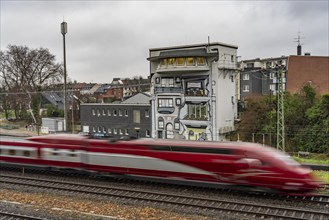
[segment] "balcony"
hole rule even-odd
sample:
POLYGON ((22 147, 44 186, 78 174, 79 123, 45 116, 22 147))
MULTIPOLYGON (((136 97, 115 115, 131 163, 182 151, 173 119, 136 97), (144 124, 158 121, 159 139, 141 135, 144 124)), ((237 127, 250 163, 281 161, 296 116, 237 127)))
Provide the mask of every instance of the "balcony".
POLYGON ((237 65, 236 62, 232 62, 227 60, 219 60, 218 63, 218 69, 229 69, 233 70, 237 69, 237 65))
POLYGON ((183 93, 183 91, 182 87, 155 87, 154 89, 154 93, 156 94, 163 93, 183 93))
POLYGON ((192 113, 192 115, 188 115, 181 120, 180 121, 182 124, 193 127, 206 127, 210 125, 210 121, 207 120, 209 120, 208 116, 199 116, 195 117, 192 113))
POLYGON ((158 107, 157 111, 159 112, 157 113, 164 114, 171 114, 175 111, 175 107, 158 107))
POLYGON ((204 96, 186 96, 185 98, 185 102, 188 103, 205 103, 209 101, 210 99, 210 97, 204 96))
POLYGON ((171 73, 184 72, 203 72, 211 70, 209 66, 165 66, 163 67, 159 65, 159 66, 156 71, 158 73, 168 73, 173 72, 171 73))

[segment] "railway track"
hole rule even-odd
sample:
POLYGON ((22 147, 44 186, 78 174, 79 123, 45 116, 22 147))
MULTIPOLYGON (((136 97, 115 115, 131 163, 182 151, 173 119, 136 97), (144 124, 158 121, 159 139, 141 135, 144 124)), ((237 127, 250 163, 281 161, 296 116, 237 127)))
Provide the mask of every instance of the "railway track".
POLYGON ((44 220, 44 218, 42 218, 30 216, 19 214, 9 212, 1 211, 0 209, 0 219, 3 220, 44 220))
MULTIPOLYGON (((268 205, 257 203, 231 201, 224 199, 214 199, 203 197, 182 195, 151 191, 124 188, 120 187, 108 187, 89 184, 85 184, 63 181, 26 177, 21 177, 9 175, 0 175, 0 183, 3 185, 17 185, 51 191, 61 191, 67 194, 76 193, 96 197, 118 199, 125 201, 136 201, 143 202, 148 204, 153 203, 169 206, 174 208, 187 210, 188 209, 192 211, 195 209, 214 212, 214 213, 223 212, 240 213, 240 214, 266 218, 297 219, 329 219, 329 211, 323 211, 295 208, 290 208, 278 206, 268 205)), ((322 197, 314 196, 305 198, 304 201, 311 202, 315 202, 323 207, 324 210, 329 207, 329 197, 322 197)))

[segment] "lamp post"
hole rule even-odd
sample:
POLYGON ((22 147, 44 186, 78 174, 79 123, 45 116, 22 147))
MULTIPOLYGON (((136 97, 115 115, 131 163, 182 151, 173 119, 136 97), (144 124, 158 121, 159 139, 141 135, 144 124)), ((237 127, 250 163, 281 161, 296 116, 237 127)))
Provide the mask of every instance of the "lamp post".
POLYGON ((66 71, 66 52, 65 39, 65 35, 67 32, 67 23, 63 21, 61 24, 61 32, 63 36, 63 48, 64 66, 64 131, 67 131, 67 97, 67 84, 66 80, 67 76, 66 71))

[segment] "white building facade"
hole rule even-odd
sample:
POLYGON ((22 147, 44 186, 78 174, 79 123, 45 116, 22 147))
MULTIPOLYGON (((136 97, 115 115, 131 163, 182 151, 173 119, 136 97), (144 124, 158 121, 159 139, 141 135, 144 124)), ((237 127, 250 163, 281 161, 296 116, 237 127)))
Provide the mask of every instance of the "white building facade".
POLYGON ((237 116, 236 75, 237 77, 237 46, 216 42, 216 43, 188 45, 174 47, 154 48, 149 50, 150 54, 148 60, 150 61, 151 89, 152 129, 152 138, 199 140, 210 140, 212 141, 223 140, 226 133, 234 130, 234 122, 237 116))

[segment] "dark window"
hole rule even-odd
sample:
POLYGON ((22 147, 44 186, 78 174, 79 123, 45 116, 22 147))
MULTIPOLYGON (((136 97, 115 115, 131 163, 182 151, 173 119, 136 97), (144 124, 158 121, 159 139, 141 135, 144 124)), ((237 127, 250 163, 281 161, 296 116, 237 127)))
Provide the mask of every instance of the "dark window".
POLYGON ((212 154, 233 154, 232 150, 228 149, 209 148, 199 148, 183 146, 167 146, 153 145, 155 146, 150 146, 150 149, 157 151, 167 151, 186 152, 197 153, 212 154))
POLYGON ((154 145, 156 146, 150 146, 151 151, 152 150, 159 151, 171 151, 170 146, 160 146, 154 145))
POLYGON ((31 152, 29 151, 23 151, 23 156, 28 157, 32 156, 31 155, 31 152))
POLYGON ((72 152, 67 155, 71 157, 76 157, 77 155, 75 152, 75 150, 71 150, 71 151, 72 152))
POLYGON ((161 131, 158 131, 158 138, 161 139, 163 138, 163 131, 159 130, 161 131))
POLYGON ((171 147, 172 151, 183 152, 201 153, 208 154, 232 154, 232 151, 228 149, 209 148, 199 148, 189 147, 181 146, 183 147, 177 146, 173 146, 171 147))
POLYGON ((52 156, 58 156, 60 154, 55 151, 58 151, 58 149, 53 149, 52 156))
POLYGON ((15 155, 16 153, 16 151, 14 150, 9 150, 9 155, 15 155))

